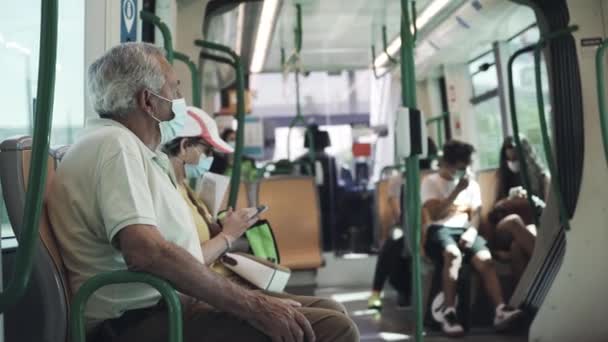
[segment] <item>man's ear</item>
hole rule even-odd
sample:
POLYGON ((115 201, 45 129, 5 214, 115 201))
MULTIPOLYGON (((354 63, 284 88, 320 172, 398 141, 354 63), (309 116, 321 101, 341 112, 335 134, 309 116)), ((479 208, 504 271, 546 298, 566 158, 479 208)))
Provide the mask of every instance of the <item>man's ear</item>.
POLYGON ((136 93, 136 101, 139 108, 146 113, 151 114, 155 113, 154 112, 154 106, 151 99, 152 97, 150 91, 146 89, 142 89, 136 93))

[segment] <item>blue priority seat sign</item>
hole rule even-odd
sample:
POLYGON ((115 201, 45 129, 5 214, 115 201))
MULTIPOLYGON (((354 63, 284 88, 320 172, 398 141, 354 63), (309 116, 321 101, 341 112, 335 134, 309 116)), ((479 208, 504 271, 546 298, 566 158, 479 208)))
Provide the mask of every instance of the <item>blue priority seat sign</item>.
POLYGON ((128 42, 137 41, 137 20, 136 20, 138 11, 137 4, 137 0, 121 0, 121 13, 120 17, 121 35, 121 43, 128 42))

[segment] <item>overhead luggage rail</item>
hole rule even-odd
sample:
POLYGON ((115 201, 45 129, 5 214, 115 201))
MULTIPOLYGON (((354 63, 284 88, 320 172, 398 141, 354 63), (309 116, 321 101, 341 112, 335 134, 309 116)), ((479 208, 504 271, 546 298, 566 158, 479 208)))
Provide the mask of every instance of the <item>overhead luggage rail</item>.
POLYGON ((40 50, 38 69, 39 73, 37 88, 37 104, 35 110, 31 172, 29 172, 28 187, 25 199, 25 206, 23 214, 23 224, 16 256, 16 265, 14 273, 8 280, 8 284, 0 295, 0 313, 4 312, 18 302, 26 291, 32 270, 35 253, 38 243, 39 222, 42 212, 44 191, 46 184, 46 175, 55 86, 57 47, 58 1, 54 0, 41 1, 40 50))

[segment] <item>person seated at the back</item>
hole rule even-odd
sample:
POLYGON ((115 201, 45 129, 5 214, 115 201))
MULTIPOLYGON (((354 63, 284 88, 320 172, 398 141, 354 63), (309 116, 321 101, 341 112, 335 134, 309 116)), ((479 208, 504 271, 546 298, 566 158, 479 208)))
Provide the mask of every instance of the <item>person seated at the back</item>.
POLYGON ((423 218, 427 225, 423 229, 423 240, 424 252, 437 264, 442 265, 442 287, 445 300, 441 317, 442 330, 449 336, 460 336, 465 332, 459 321, 455 307, 456 291, 459 271, 463 262, 471 262, 473 266, 480 274, 487 292, 495 307, 494 325, 498 329, 506 328, 512 320, 522 312, 508 307, 504 303, 502 292, 490 251, 486 246, 486 242, 478 233, 479 220, 481 205, 481 194, 479 185, 469 174, 468 170, 474 150, 472 145, 452 139, 444 145, 439 172, 426 176, 421 185, 421 201, 423 205, 423 218))
MULTIPOLYGON (((70 279, 72 291, 77 292, 84 282, 99 273, 128 269, 148 273, 165 279, 176 288, 182 301, 183 340, 187 342, 213 341, 358 341, 357 326, 341 311, 309 307, 289 299, 277 298, 239 286, 212 271, 206 264, 191 211, 170 178, 171 161, 158 148, 160 144, 172 140, 185 125, 186 105, 179 91, 179 82, 162 49, 146 43, 125 43, 112 48, 89 67, 87 82, 93 107, 100 117, 88 122, 84 133, 65 155, 57 170, 48 202, 49 218, 55 230, 70 279)), ((114 284, 100 289, 91 296, 85 311, 88 328, 88 341, 120 342, 133 341, 159 342, 168 340, 168 312, 159 293, 146 284, 114 284)), ((252 222, 248 209, 230 212, 223 222, 227 231, 243 231, 252 222)))

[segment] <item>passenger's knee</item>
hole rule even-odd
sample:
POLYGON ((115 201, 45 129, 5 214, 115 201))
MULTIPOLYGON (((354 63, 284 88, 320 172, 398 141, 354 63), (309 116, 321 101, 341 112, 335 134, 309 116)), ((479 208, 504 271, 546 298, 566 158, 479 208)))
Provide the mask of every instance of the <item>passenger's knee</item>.
POLYGON ((490 251, 486 250, 484 250, 477 253, 474 258, 476 262, 475 263, 477 269, 480 273, 489 272, 495 271, 495 263, 491 256, 491 255, 490 251))
POLYGON ((515 229, 519 229, 524 228, 524 230, 526 226, 524 222, 520 216, 516 214, 512 214, 507 216, 500 221, 497 226, 497 229, 505 229, 509 231, 511 231, 515 229))
POLYGON ((322 298, 314 302, 310 307, 324 309, 338 312, 347 315, 348 313, 345 307, 340 303, 336 301, 329 299, 322 298))
POLYGON ((462 261, 462 254, 459 248, 455 245, 449 245, 444 249, 443 253, 443 257, 445 265, 449 265, 460 264, 462 261))
MULTIPOLYGON (((357 326, 352 319, 345 315, 338 313, 334 313, 328 318, 331 329, 335 334, 332 338, 328 339, 329 341, 342 342, 359 342, 359 331, 357 326)), ((317 339, 318 341, 322 341, 324 339, 317 339)))

